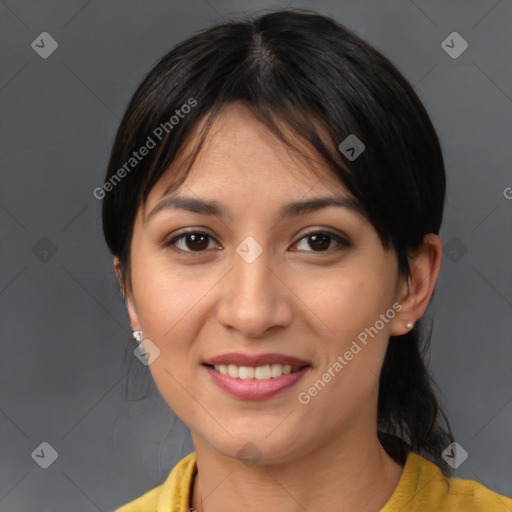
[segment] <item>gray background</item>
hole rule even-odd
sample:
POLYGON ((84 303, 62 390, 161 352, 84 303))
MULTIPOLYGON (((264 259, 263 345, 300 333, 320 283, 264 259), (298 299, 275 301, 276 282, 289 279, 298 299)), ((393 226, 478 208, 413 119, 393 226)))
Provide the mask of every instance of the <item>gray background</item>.
MULTIPOLYGON (((91 192, 102 183, 111 144, 125 106, 144 73, 176 43, 198 30, 228 17, 264 9, 290 6, 313 8, 347 25, 389 57, 414 85, 437 127, 445 154, 448 182, 448 201, 441 236, 447 250, 434 300, 435 318, 431 364, 458 441, 470 454, 454 475, 477 480, 498 492, 512 496, 512 340, 512 201, 505 196, 512 185, 511 1, 369 1, 267 2, 217 0, 157 1, 0 1, 0 42, 1 174, 0 207, 1 236, 0 297, 2 355, 0 361, 0 508, 1 512, 66 511, 109 511, 159 484, 178 460, 192 450, 187 430, 155 392, 148 400, 124 400, 130 359, 138 373, 147 369, 134 358, 130 327, 114 277, 110 256, 101 236, 100 203, 91 192), (441 42, 456 30, 470 45, 456 60, 443 51, 441 42), (49 32, 60 46, 48 59, 41 58, 30 45, 43 32, 49 32), (57 461, 43 470, 30 455, 44 441, 58 452, 57 461)), ((129 382, 138 394, 131 372, 129 382)))

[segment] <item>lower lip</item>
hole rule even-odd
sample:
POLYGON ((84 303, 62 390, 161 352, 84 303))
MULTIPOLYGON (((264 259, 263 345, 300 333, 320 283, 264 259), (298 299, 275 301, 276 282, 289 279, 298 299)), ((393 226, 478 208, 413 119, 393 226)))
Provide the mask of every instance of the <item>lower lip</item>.
POLYGON ((258 400, 270 398, 287 389, 294 385, 304 377, 311 368, 310 366, 304 367, 296 372, 269 379, 245 379, 233 378, 228 375, 224 375, 210 367, 204 366, 215 383, 222 389, 236 398, 247 400, 258 400))

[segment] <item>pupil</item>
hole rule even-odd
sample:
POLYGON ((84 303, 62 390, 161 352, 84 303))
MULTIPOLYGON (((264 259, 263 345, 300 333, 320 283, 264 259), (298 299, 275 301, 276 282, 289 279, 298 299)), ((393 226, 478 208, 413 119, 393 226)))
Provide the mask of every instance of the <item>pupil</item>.
POLYGON ((310 245, 313 249, 317 250, 318 249, 326 249, 328 248, 330 244, 329 240, 330 236, 323 234, 317 234, 309 236, 311 242, 312 240, 313 242, 313 246, 310 242, 310 245))
POLYGON ((187 246, 191 249, 202 249, 207 247, 208 245, 207 238, 205 235, 201 234, 190 234, 192 235, 188 235, 187 240, 192 240, 192 248, 187 242, 187 246), (202 243, 201 245, 200 239, 202 239, 202 243), (206 244, 204 243, 206 240, 206 244))

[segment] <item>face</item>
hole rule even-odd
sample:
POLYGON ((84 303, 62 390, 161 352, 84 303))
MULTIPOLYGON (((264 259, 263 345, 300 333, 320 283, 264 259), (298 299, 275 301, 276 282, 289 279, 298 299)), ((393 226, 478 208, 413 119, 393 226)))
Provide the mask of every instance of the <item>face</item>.
POLYGON ((194 440, 204 442, 218 452, 233 458, 248 441, 256 446, 263 460, 285 462, 342 436, 367 435, 375 431, 378 379, 388 342, 398 318, 400 291, 396 253, 384 249, 372 224, 346 201, 316 209, 286 209, 287 215, 280 215, 287 204, 321 198, 350 198, 348 191, 312 151, 309 166, 315 165, 316 174, 244 108, 236 104, 226 107, 216 121, 207 141, 185 182, 169 195, 165 193, 173 178, 173 168, 153 187, 144 209, 138 209, 131 246, 131 287, 127 295, 127 307, 133 329, 141 329, 150 355, 156 345, 160 352, 149 367, 163 398, 190 429, 194 440), (172 205, 167 199, 184 198, 215 203, 220 211, 192 211, 185 203, 172 205))

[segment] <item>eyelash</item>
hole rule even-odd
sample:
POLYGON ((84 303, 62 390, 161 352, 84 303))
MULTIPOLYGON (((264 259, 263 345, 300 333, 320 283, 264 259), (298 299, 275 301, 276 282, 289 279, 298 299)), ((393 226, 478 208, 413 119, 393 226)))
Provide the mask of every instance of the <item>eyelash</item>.
MULTIPOLYGON (((330 231, 311 231, 311 232, 304 234, 294 245, 307 238, 319 234, 328 236, 342 246, 334 249, 329 249, 325 251, 306 251, 304 252, 321 253, 331 253, 351 246, 351 243, 342 237, 330 231)), ((206 252, 206 250, 196 251, 177 249, 171 249, 178 241, 185 238, 186 236, 194 234, 199 235, 203 235, 214 240, 214 237, 205 232, 192 230, 183 232, 166 241, 164 241, 162 245, 166 248, 178 252, 192 254, 200 254, 206 252)))

